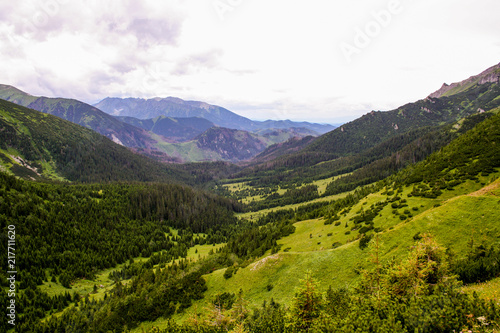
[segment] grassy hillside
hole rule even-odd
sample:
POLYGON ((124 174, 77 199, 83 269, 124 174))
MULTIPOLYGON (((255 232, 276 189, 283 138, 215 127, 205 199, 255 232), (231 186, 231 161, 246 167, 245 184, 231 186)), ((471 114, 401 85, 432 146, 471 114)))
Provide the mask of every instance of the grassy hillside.
MULTIPOLYGON (((333 203, 309 208, 310 213, 291 210, 291 215, 275 214, 275 221, 280 221, 280 216, 290 216, 288 220, 294 222, 295 232, 277 241, 279 250, 270 250, 250 264, 241 264, 229 279, 223 275, 227 269, 222 269, 205 276, 208 289, 203 300, 197 302, 191 311, 177 319, 184 320, 193 316, 195 312, 208 307, 209 302, 222 293, 236 294, 242 289, 249 306, 258 307, 265 301, 272 300, 292 306, 295 288, 300 284, 299 279, 310 270, 324 292, 330 285, 334 288, 353 288, 363 277, 362 271, 374 269, 373 256, 375 250, 382 265, 403 259, 424 233, 432 233, 438 243, 445 247, 452 261, 459 262, 477 248, 499 247, 500 234, 497 212, 500 204, 499 154, 500 115, 495 115, 480 123, 476 127, 424 161, 379 184, 376 191, 358 200, 348 200, 339 206, 333 203), (453 183, 443 183, 437 188, 436 181, 444 178, 453 183), (307 220, 307 214, 318 217, 307 220), (456 160, 456 165, 448 163, 456 160)), ((500 300, 492 289, 484 293, 492 296, 495 302, 500 306, 500 300)), ((482 290, 495 287, 493 283, 481 286, 482 290)), ((165 321, 153 324, 165 325, 165 321)))
POLYGON ((269 165, 276 165, 275 169, 267 170, 268 164, 247 167, 235 175, 235 181, 245 182, 247 186, 246 190, 230 193, 224 192, 241 201, 243 195, 252 193, 253 199, 246 209, 255 210, 280 206, 307 201, 316 196, 328 196, 352 190, 358 187, 381 180, 408 166, 424 159, 432 153, 439 150, 464 133, 472 129, 475 125, 492 116, 496 113, 492 111, 469 116, 455 123, 436 127, 428 127, 414 130, 387 140, 362 153, 323 162, 307 167, 298 167, 290 169, 285 166, 277 167, 278 160, 268 162, 269 165), (277 192, 278 188, 286 190, 282 193, 277 192), (322 185, 317 190, 316 185, 322 185))
MULTIPOLYGON (((358 232, 352 229, 354 225, 351 219, 356 213, 388 198, 382 191, 370 195, 352 207, 349 213, 339 219, 340 225, 325 225, 325 218, 295 222, 296 232, 278 241, 282 251, 271 256, 266 256, 245 268, 241 268, 231 279, 225 280, 222 276, 223 270, 206 277, 210 291, 212 286, 214 294, 225 291, 235 293, 241 288, 249 293, 247 297, 255 307, 272 297, 277 301, 289 303, 293 295, 294 288, 307 270, 313 271, 313 275, 325 289, 331 286, 339 288, 348 284, 354 286, 359 275, 355 272, 370 266, 367 253, 359 248, 358 232), (275 286, 271 292, 266 289, 268 282, 275 286)), ((373 221, 375 226, 381 230, 378 234, 383 247, 381 259, 390 260, 393 256, 402 257, 414 242, 413 236, 419 233, 431 232, 435 236, 439 243, 457 253, 465 253, 469 242, 474 237, 478 243, 499 244, 500 228, 497 224, 497 210, 500 203, 500 181, 496 180, 488 191, 460 195, 447 200, 442 197, 455 195, 453 191, 448 192, 441 197, 434 199, 407 197, 411 193, 412 187, 405 188, 401 194, 412 213, 412 218, 401 221, 398 215, 393 214, 390 205, 386 206, 373 221)), ((481 185, 471 182, 456 191, 473 193, 481 185)))
MULTIPOLYGON (((372 270, 376 267, 372 260, 376 245, 380 261, 384 264, 404 259, 421 234, 431 233, 439 244, 443 245, 455 259, 463 258, 471 247, 471 243, 496 246, 500 245, 500 229, 497 222, 497 209, 500 204, 500 180, 496 180, 481 190, 482 184, 470 181, 453 191, 448 191, 436 199, 415 198, 410 195, 413 187, 406 187, 398 195, 407 200, 408 207, 414 213, 412 217, 403 221, 398 216, 393 214, 391 206, 386 206, 373 221, 380 230, 367 248, 361 250, 359 237, 356 231, 352 231, 352 219, 362 210, 394 196, 387 196, 386 190, 371 194, 350 208, 350 212, 338 219, 339 225, 325 225, 325 218, 320 218, 296 222, 294 233, 279 240, 280 251, 273 254, 269 252, 248 265, 241 265, 228 280, 224 275, 226 267, 204 276, 207 282, 207 289, 204 299, 198 301, 185 313, 176 317, 178 321, 189 321, 197 313, 201 316, 206 315, 211 303, 217 296, 225 293, 237 295, 242 289, 247 308, 260 308, 263 303, 272 301, 292 307, 294 295, 301 280, 309 270, 319 286, 319 292, 326 292, 329 287, 353 289, 361 280, 363 270, 372 270), (414 212, 413 207, 419 208, 414 212)), ((482 293, 491 297, 500 305, 500 295, 494 292, 495 282, 490 285, 481 285, 482 293)), ((168 321, 161 319, 152 323, 143 323, 135 332, 156 327, 163 328, 168 326, 168 321)), ((498 177, 497 174, 480 180, 486 182, 498 177)), ((467 290, 472 290, 472 284, 467 290)))

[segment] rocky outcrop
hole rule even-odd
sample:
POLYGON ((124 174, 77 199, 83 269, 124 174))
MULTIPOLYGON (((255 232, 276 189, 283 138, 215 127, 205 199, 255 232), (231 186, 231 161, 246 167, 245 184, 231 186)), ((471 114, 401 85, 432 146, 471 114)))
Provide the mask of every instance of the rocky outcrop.
POLYGON ((437 98, 441 97, 445 95, 452 90, 456 90, 459 92, 466 88, 470 87, 474 85, 480 85, 488 83, 500 83, 500 63, 496 65, 489 68, 483 72, 478 75, 469 78, 461 82, 453 83, 449 85, 444 83, 441 88, 428 96, 428 97, 433 98, 437 98))

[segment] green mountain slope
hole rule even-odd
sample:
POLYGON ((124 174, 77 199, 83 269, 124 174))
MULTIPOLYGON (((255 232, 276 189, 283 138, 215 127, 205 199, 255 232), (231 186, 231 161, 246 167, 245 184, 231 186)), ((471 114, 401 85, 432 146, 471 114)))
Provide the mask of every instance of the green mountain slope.
MULTIPOLYGON (((275 210, 250 223, 242 217, 226 240, 227 244, 205 258, 193 256, 177 265, 158 260, 156 264, 145 264, 125 287, 120 285, 102 302, 88 302, 49 319, 42 325, 59 327, 69 321, 78 322, 83 331, 90 326, 104 329, 122 327, 135 328, 137 333, 155 327, 168 327, 170 317, 192 326, 180 332, 190 332, 210 321, 212 314, 229 319, 231 313, 213 306, 233 300, 233 314, 238 308, 255 309, 250 315, 226 323, 216 322, 210 326, 216 331, 231 329, 239 322, 248 329, 270 311, 269 305, 262 307, 264 300, 275 309, 280 307, 282 324, 292 325, 294 320, 290 312, 296 304, 297 287, 308 270, 319 284, 315 292, 325 292, 323 311, 327 314, 321 320, 311 319, 310 323, 335 326, 333 321, 336 303, 328 303, 328 295, 342 292, 354 317, 349 317, 350 325, 381 325, 389 319, 383 316, 396 308, 400 324, 411 330, 428 328, 431 332, 444 325, 451 330, 474 326, 467 323, 467 317, 475 307, 474 317, 486 316, 489 323, 499 320, 495 306, 500 300, 500 296, 491 303, 472 297, 467 301, 456 285, 442 285, 431 278, 402 287, 403 292, 411 290, 413 296, 407 298, 396 291, 387 298, 378 298, 371 282, 374 276, 392 277, 381 291, 385 296, 395 283, 404 283, 401 274, 411 249, 421 247, 429 232, 440 246, 439 251, 445 281, 455 281, 450 276, 458 270, 477 271, 466 259, 481 251, 493 264, 479 269, 489 271, 493 277, 500 272, 496 266, 500 234, 497 212, 500 204, 500 144, 500 113, 488 117, 421 162, 375 184, 363 187, 330 201, 307 203, 292 209, 275 210), (428 313, 415 320, 405 306, 428 313), (377 308, 383 310, 376 324, 371 319, 377 308), (176 296, 180 303, 161 301, 176 296), (368 300, 374 300, 364 308, 355 307, 368 300), (245 302, 236 303, 240 289, 245 302), (467 313, 460 310, 461 306, 467 306, 467 313), (176 313, 174 309, 188 309, 176 313), (178 288, 174 291, 169 288, 173 285, 178 288), (446 316, 439 315, 445 310, 446 316)), ((261 332, 272 323, 266 322, 251 332, 261 332)), ((413 276, 426 276, 426 270, 417 270, 413 276)), ((424 265, 423 257, 412 267, 424 265)))
POLYGON ((3 169, 21 177, 35 178, 39 177, 87 182, 128 180, 141 181, 177 181, 188 180, 185 175, 169 166, 154 162, 131 151, 124 147, 114 143, 105 137, 93 131, 54 116, 26 108, 0 99, 0 162, 3 169))
POLYGON ((270 161, 275 160, 279 157, 285 155, 291 154, 305 148, 305 147, 313 142, 316 138, 312 136, 307 136, 302 138, 295 137, 285 142, 275 144, 269 147, 264 151, 259 154, 252 159, 252 164, 258 164, 266 161, 270 161))
MULTIPOLYGON (((260 127, 256 126, 251 120, 237 115, 225 109, 200 102, 188 102, 173 98, 148 100, 136 99, 123 100, 119 99, 108 99, 98 105, 102 107, 109 107, 109 103, 121 105, 125 103, 128 108, 152 109, 145 114, 158 115, 150 119, 127 117, 114 117, 94 107, 79 101, 70 99, 38 97, 30 95, 16 88, 5 85, 0 85, 0 98, 35 110, 54 115, 91 129, 107 137, 117 143, 133 149, 138 153, 162 162, 205 161, 215 161, 220 160, 237 162, 243 159, 249 159, 271 144, 284 141, 294 136, 317 135, 316 131, 329 130, 332 126, 305 123, 281 122, 267 121, 260 127), (186 142, 194 139, 215 124, 228 124, 232 127, 239 128, 250 128, 256 131, 261 141, 265 143, 265 147, 255 147, 241 153, 229 152, 218 146, 215 152, 210 145, 194 142, 177 145, 169 145, 169 143, 186 142), (315 130, 290 126, 295 125, 312 126, 315 130), (162 114, 170 114, 180 118, 176 118, 162 114), (271 125, 284 128, 269 128, 271 125)), ((235 146, 241 145, 240 135, 234 137, 235 142, 224 144, 235 146)), ((139 114, 135 111, 124 114, 139 114)), ((249 133, 248 138, 256 136, 249 133)), ((255 140, 251 145, 257 144, 255 140)))
MULTIPOLYGON (((401 134, 413 129, 455 122, 467 116, 482 111, 487 111, 500 106, 500 85, 496 82, 487 82, 480 84, 475 84, 463 91, 450 96, 445 96, 438 98, 429 97, 423 100, 405 105, 395 110, 387 112, 372 112, 352 122, 348 123, 316 140, 312 145, 306 148, 305 152, 313 153, 324 152, 340 155, 352 154, 360 152, 396 135, 401 134)), ((500 69, 500 64, 495 67, 500 69)))
POLYGON ((87 104, 73 99, 57 98, 38 97, 30 95, 16 88, 5 85, 0 85, 0 98, 32 109, 53 115, 91 129, 107 137, 115 142, 128 147, 134 147, 147 148, 151 147, 156 143, 146 131, 121 121, 87 104))
MULTIPOLYGON (((291 155, 288 159, 282 158, 278 160, 279 163, 295 167, 303 165, 308 166, 324 161, 363 152, 389 139, 423 127, 432 127, 455 122, 467 116, 493 109, 500 106, 500 87, 498 80, 499 64, 474 78, 474 80, 455 84, 463 88, 448 96, 431 97, 412 103, 407 104, 393 111, 381 112, 373 111, 328 133, 321 136, 310 145, 299 152, 291 155)), ((267 164, 269 169, 275 169, 275 165, 267 164)))
MULTIPOLYGON (((418 162, 491 115, 487 110, 496 110, 500 102, 500 87, 492 73, 498 72, 500 66, 498 65, 471 80, 472 84, 466 80, 463 85, 468 88, 449 97, 431 98, 408 104, 394 111, 384 112, 373 112, 320 137, 298 151, 277 150, 277 154, 251 164, 241 171, 229 177, 238 179, 252 187, 254 192, 267 187, 292 189, 314 181, 326 181, 330 182, 323 195, 326 196, 352 190, 357 187, 382 179, 412 163, 418 162)), ((256 200, 251 209, 279 206, 285 194, 272 191, 260 201, 256 200)))
MULTIPOLYGON (((485 120, 424 161, 406 169, 373 187, 366 187, 367 195, 360 191, 341 199, 329 203, 305 205, 294 209, 272 212, 257 223, 267 226, 288 223, 293 224, 295 231, 278 240, 274 246, 251 263, 236 263, 237 268, 228 279, 225 268, 206 275, 208 289, 204 300, 199 300, 191 311, 206 306, 207 301, 225 293, 235 295, 242 289, 247 303, 256 307, 272 298, 276 302, 291 305, 300 279, 310 270, 324 292, 328 287, 353 289, 363 277, 363 270, 376 270, 375 257, 384 266, 403 259, 423 234, 430 233, 449 253, 454 266, 458 265, 475 250, 499 247, 500 232, 497 213, 500 201, 500 114, 485 120)), ((229 243, 233 250, 245 249, 246 244, 229 243)), ((500 273, 496 266, 488 268, 481 266, 483 270, 492 269, 500 273)), ((500 294, 495 301, 500 305, 500 294)), ((193 316, 192 312, 181 319, 193 316)), ((251 239, 260 239, 257 234, 251 239)), ((496 257, 495 262, 500 262, 500 257, 496 257)), ((244 236, 239 241, 244 242, 244 236)))
POLYGON ((245 208, 253 211, 268 208, 277 207, 291 203, 298 203, 310 200, 311 197, 321 196, 326 197, 355 189, 361 186, 381 180, 408 166, 424 159, 432 153, 440 149, 482 121, 494 115, 492 111, 465 118, 454 124, 422 128, 391 138, 361 153, 324 162, 308 167, 289 167, 301 163, 301 159, 307 156, 299 154, 295 156, 296 160, 286 157, 259 164, 248 166, 233 176, 248 189, 244 191, 232 193, 225 191, 223 187, 217 187, 221 192, 238 200, 245 200, 245 194, 254 193, 253 201, 245 208), (273 170, 268 170, 270 166, 274 166, 273 170), (306 189, 309 194, 304 196, 306 189))

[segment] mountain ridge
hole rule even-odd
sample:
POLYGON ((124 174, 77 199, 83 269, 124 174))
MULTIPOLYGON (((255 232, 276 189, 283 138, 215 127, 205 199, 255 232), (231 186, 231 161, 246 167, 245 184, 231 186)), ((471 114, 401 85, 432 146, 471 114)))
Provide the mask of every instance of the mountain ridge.
POLYGON ((292 138, 300 138, 308 135, 309 131, 306 129, 283 129, 263 130, 257 133, 247 131, 214 126, 201 133, 191 140, 177 143, 162 143, 158 148, 173 158, 175 158, 182 162, 228 161, 234 163, 244 163, 263 151, 268 147, 278 142, 286 141, 292 138))
POLYGON ((108 97, 93 105, 106 113, 116 116, 125 116, 134 117, 140 119, 154 118, 159 116, 176 117, 201 117, 206 119, 221 127, 243 130, 252 132, 260 129, 277 128, 304 127, 322 134, 323 134, 337 127, 326 124, 318 124, 307 122, 295 122, 287 120, 272 121, 274 120, 258 121, 251 120, 222 107, 198 101, 186 101, 176 97, 156 98, 147 99, 139 98, 124 98, 108 97))
POLYGON ((444 96, 450 96, 457 93, 465 90, 469 88, 474 85, 481 85, 487 83, 500 83, 500 63, 489 68, 477 75, 472 76, 465 80, 457 82, 451 84, 443 83, 442 87, 438 90, 429 95, 428 98, 438 98, 444 96))
MULTIPOLYGON (((482 84, 472 84, 449 96, 435 97, 429 97, 412 103, 408 103, 394 110, 388 111, 372 111, 321 136, 298 152, 288 155, 291 160, 295 160, 302 154, 301 160, 304 166, 310 166, 325 161, 362 152, 388 139, 415 129, 430 126, 436 126, 453 122, 471 115, 491 110, 500 106, 500 84, 488 81, 482 84)), ((286 154, 278 159, 287 159, 286 154)), ((293 163, 286 163, 282 164, 296 165, 293 163)), ((274 168, 271 163, 269 168, 274 168)))
POLYGON ((147 119, 141 119, 125 116, 115 116, 121 121, 143 129, 162 136, 166 138, 168 142, 182 142, 191 140, 208 129, 215 126, 215 124, 204 118, 199 117, 179 118, 163 116, 159 116, 155 118, 147 119))

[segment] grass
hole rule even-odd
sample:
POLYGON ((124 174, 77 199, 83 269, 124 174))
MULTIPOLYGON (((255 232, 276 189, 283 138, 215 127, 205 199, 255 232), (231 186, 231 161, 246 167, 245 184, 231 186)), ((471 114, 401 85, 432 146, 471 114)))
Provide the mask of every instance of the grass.
MULTIPOLYGON (((208 244, 202 245, 196 245, 188 249, 188 251, 186 259, 192 262, 202 259, 206 257, 210 254, 210 250, 214 252, 225 245, 225 243, 221 243, 223 244, 207 245, 208 244)), ((182 259, 178 259, 175 261, 179 261, 182 259)))
MULTIPOLYGON (((237 194, 246 191, 250 193, 258 193, 265 190, 264 188, 252 187, 245 181, 242 182, 225 184, 221 186, 223 186, 233 194, 237 194)), ((261 194, 249 195, 242 197, 239 199, 242 203, 247 204, 253 201, 261 201, 265 199, 268 195, 272 193, 276 193, 280 195, 284 194, 288 190, 277 187, 279 188, 275 191, 273 191, 266 194, 261 194)))
POLYGON ((319 195, 321 195, 325 193, 328 185, 329 184, 335 180, 345 176, 350 175, 353 173, 351 172, 349 173, 347 173, 328 178, 314 181, 310 182, 312 183, 307 183, 302 186, 304 186, 312 184, 313 185, 317 185, 318 187, 318 191, 319 195))
MULTIPOLYGON (((339 226, 325 225, 322 218, 294 223, 296 232, 278 241, 282 246, 280 252, 273 255, 267 254, 245 268, 241 268, 227 281, 223 276, 225 268, 205 276, 208 288, 204 299, 199 301, 184 313, 175 316, 175 320, 184 321, 197 310, 206 308, 208 304, 218 293, 227 292, 236 294, 241 288, 250 308, 259 306, 272 298, 279 303, 290 304, 294 291, 307 271, 311 271, 313 276, 320 283, 320 290, 324 291, 330 286, 336 288, 356 285, 361 270, 374 268, 369 256, 374 250, 373 241, 366 250, 361 250, 357 241, 358 231, 353 231, 347 236, 345 232, 353 222, 348 220, 362 209, 366 209, 375 203, 386 199, 388 195, 378 192, 368 196, 355 205, 346 215, 341 217, 339 226), (332 248, 334 242, 340 243, 340 247, 332 248)), ((454 191, 445 191, 439 198, 433 199, 408 196, 413 187, 407 187, 398 195, 407 200, 408 207, 396 209, 400 212, 408 208, 414 213, 412 217, 403 221, 394 213, 389 203, 374 220, 375 226, 383 229, 379 234, 379 254, 381 261, 386 263, 398 258, 403 259, 415 242, 414 237, 417 233, 431 233, 439 244, 456 254, 466 253, 471 239, 477 244, 499 244, 500 230, 498 223, 498 211, 500 207, 500 179, 481 191, 483 184, 495 178, 491 176, 478 182, 469 181, 459 186, 454 191), (417 207, 417 212, 411 209, 417 207)), ((464 290, 480 290, 482 296, 498 299, 499 279, 477 286, 467 286, 464 290)))
POLYGON ((157 141, 156 147, 161 151, 165 153, 170 156, 180 158, 186 162, 191 162, 209 160, 220 159, 221 157, 216 152, 205 151, 201 149, 197 146, 195 141, 191 141, 179 143, 170 143, 164 142, 162 138, 158 135, 152 133, 152 138, 157 141))
MULTIPOLYGON (((237 194, 238 192, 247 191, 251 193, 257 193, 266 189, 262 188, 249 186, 247 181, 240 181, 242 182, 223 184, 222 186, 229 190, 233 194, 237 194)), ((350 174, 351 173, 341 175, 324 179, 318 180, 303 184, 297 188, 309 185, 314 185, 318 186, 318 194, 323 195, 326 191, 327 186, 333 181, 343 176, 350 174)), ((247 204, 253 201, 261 201, 265 199, 270 193, 263 195, 259 194, 242 197, 240 199, 241 203, 247 204)), ((271 193, 276 193, 282 195, 288 190, 277 187, 279 188, 271 193)))
POLYGON ((41 161, 40 164, 42 165, 43 171, 42 175, 52 180, 61 181, 68 181, 68 180, 58 174, 56 170, 55 162, 52 160, 48 161, 41 161))
POLYGON ((284 209, 295 209, 303 205, 318 202, 331 201, 346 197, 351 192, 347 192, 330 196, 320 198, 304 203, 293 204, 284 206, 266 209, 255 212, 250 212, 237 214, 237 217, 241 219, 246 219, 252 221, 256 221, 261 217, 273 211, 284 209))
MULTIPOLYGON (((193 306, 182 313, 175 315, 173 319, 180 322, 184 321, 195 313, 204 312, 217 294, 227 292, 236 294, 241 289, 250 309, 260 307, 264 301, 269 302, 271 298, 280 303, 289 305, 296 289, 308 270, 318 282, 321 291, 326 291, 329 286, 335 288, 355 286, 363 269, 373 269, 373 263, 369 260, 374 250, 373 241, 366 250, 359 249, 358 230, 350 230, 353 223, 350 219, 371 206, 394 196, 380 192, 368 195, 339 218, 340 225, 325 225, 323 218, 314 219, 295 223, 296 232, 278 241, 282 246, 277 254, 267 254, 245 267, 240 267, 230 279, 223 278, 225 268, 204 276, 208 287, 204 299, 194 302, 193 306), (338 243, 338 247, 333 248, 333 243, 338 243)), ((379 257, 383 263, 404 258, 415 242, 414 237, 417 233, 431 233, 439 243, 456 255, 466 253, 471 239, 477 244, 500 245, 500 225, 498 225, 498 211, 500 207, 500 180, 495 180, 499 174, 481 178, 477 181, 468 181, 434 199, 408 196, 413 187, 405 187, 398 195, 406 200, 407 207, 395 209, 400 213, 408 208, 414 215, 410 218, 402 221, 389 203, 374 219, 374 225, 382 229, 379 235, 379 257)), ((474 291, 483 298, 499 300, 500 278, 485 283, 463 287, 464 291, 470 292, 474 291)), ((100 273, 96 281, 78 281, 73 288, 83 294, 92 291, 95 283, 101 283, 106 286, 90 297, 101 298, 113 282, 106 278, 111 270, 100 273)), ((193 260, 208 255, 210 251, 222 246, 198 245, 188 250, 188 259, 193 260)), ((140 332, 154 327, 165 328, 168 320, 161 318, 153 322, 145 322, 131 332, 140 332)), ((60 286, 45 287, 57 292, 60 286)), ((251 213, 255 215, 263 214, 267 211, 251 213)), ((298 203, 285 208, 299 207, 298 203)), ((243 184, 231 184, 236 188, 243 184)), ((331 196, 322 200, 332 200, 331 196)))
POLYGON ((2 109, 0 109, 0 116, 13 126, 21 133, 28 136, 32 136, 28 128, 20 121, 11 116, 9 113, 2 109))
POLYGON ((500 278, 496 278, 492 280, 484 283, 471 284, 462 288, 465 293, 472 294, 474 291, 481 298, 494 301, 500 307, 500 278))
MULTIPOLYGON (((69 292, 70 294, 77 293, 83 297, 87 296, 92 300, 102 300, 106 293, 110 292, 114 287, 114 281, 109 278, 109 274, 114 271, 122 269, 128 263, 124 263, 111 268, 98 272, 94 280, 82 279, 77 280, 71 285, 71 289, 65 288, 61 284, 52 282, 44 282, 40 287, 41 290, 45 292, 50 296, 60 295, 69 292), (98 287, 94 293, 94 286, 98 287)), ((192 262, 194 262, 204 257, 208 256, 211 250, 215 251, 219 248, 224 246, 226 244, 217 244, 213 245, 196 245, 187 250, 188 251, 186 259, 192 262)), ((133 258, 134 262, 145 262, 150 258, 142 257, 133 258)), ((60 316, 63 312, 57 312, 48 316, 45 320, 52 316, 60 316)), ((176 236, 179 232, 175 229, 171 229, 172 235, 176 236)), ((123 280, 122 283, 126 284, 131 280, 123 280)), ((69 308, 73 307, 75 304, 70 304, 69 308)), ((47 278, 50 281, 51 277, 47 278)))
MULTIPOLYGON (((109 278, 109 274, 113 271, 122 269, 127 264, 124 263, 111 268, 98 272, 94 280, 82 279, 78 279, 71 285, 71 289, 65 288, 61 284, 52 282, 44 282, 44 284, 39 288, 51 296, 63 294, 67 292, 72 294, 76 292, 82 296, 88 295, 90 298, 99 299, 99 300, 103 298, 106 292, 108 292, 114 287, 114 281, 109 278), (97 292, 93 293, 95 284, 97 287, 97 292)), ((142 257, 134 258, 134 262, 143 262, 148 260, 148 258, 142 257)), ((126 284, 127 280, 122 282, 126 284)), ((50 281, 50 276, 48 280, 50 281)))
POLYGON ((314 181, 312 183, 313 185, 317 185, 318 187, 318 191, 319 195, 325 194, 327 185, 333 181, 340 176, 336 176, 338 177, 333 177, 325 179, 314 181))

